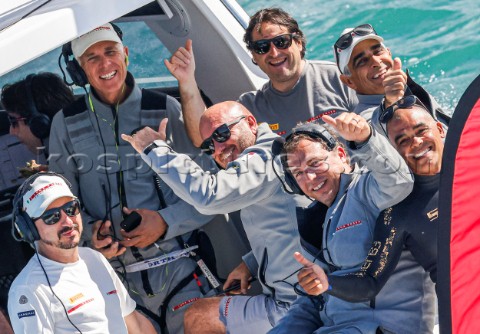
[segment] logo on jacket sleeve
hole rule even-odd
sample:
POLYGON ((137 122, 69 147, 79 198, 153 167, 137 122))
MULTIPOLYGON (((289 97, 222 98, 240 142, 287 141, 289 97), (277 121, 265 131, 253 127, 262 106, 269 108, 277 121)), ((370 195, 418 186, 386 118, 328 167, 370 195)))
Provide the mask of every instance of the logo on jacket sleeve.
POLYGON ((28 310, 30 311, 26 311, 17 313, 19 319, 26 317, 31 317, 36 315, 35 310, 28 310))

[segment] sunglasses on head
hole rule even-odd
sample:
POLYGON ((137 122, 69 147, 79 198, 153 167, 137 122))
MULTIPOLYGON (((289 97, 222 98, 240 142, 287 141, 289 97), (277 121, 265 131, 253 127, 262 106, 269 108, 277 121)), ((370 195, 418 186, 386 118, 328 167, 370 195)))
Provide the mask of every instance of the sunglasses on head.
POLYGON ((216 129, 214 131, 211 136, 204 140, 200 146, 201 150, 207 154, 212 155, 215 151, 214 144, 213 140, 219 143, 222 143, 226 141, 230 138, 231 134, 230 127, 231 127, 239 123, 243 119, 247 116, 241 116, 233 121, 223 124, 216 129))
POLYGON ((40 217, 32 219, 35 221, 39 219, 43 220, 45 224, 49 225, 53 225, 59 222, 61 218, 61 211, 65 212, 68 217, 73 217, 79 214, 79 201, 75 199, 59 207, 50 209, 45 211, 40 217))
POLYGON ((356 27, 352 30, 346 33, 339 37, 339 38, 334 45, 336 50, 337 49, 344 50, 350 47, 353 41, 353 36, 357 35, 358 36, 365 36, 373 33, 373 34, 377 35, 377 34, 373 27, 369 24, 363 24, 356 27))
POLYGON ((379 120, 383 123, 387 123, 393 116, 396 110, 401 109, 411 108, 415 105, 420 107, 424 109, 428 112, 430 113, 423 103, 414 95, 408 95, 399 100, 384 110, 384 112, 380 115, 379 120))
POLYGON ((10 126, 14 128, 18 126, 19 121, 25 121, 28 119, 24 117, 15 117, 8 115, 8 120, 10 124, 10 126))
POLYGON ((291 46, 293 39, 296 35, 292 33, 287 34, 283 34, 270 39, 264 39, 250 42, 249 45, 254 52, 258 54, 265 54, 269 52, 272 43, 278 49, 287 49, 291 46))

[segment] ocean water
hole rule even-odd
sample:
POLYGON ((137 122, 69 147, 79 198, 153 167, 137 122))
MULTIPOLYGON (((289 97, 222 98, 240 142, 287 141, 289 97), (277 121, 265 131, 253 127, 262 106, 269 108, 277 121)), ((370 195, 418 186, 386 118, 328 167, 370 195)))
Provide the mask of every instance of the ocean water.
POLYGON ((413 78, 431 93, 441 105, 453 112, 461 96, 470 83, 480 74, 480 1, 476 0, 395 0, 391 1, 377 0, 337 0, 333 1, 317 0, 260 0, 237 0, 250 16, 260 9, 268 7, 279 7, 290 13, 298 22, 307 39, 307 58, 334 61, 332 46, 345 28, 367 23, 372 24, 378 34, 384 38, 384 42, 391 50, 393 56, 401 59, 404 68, 408 68, 413 78))
MULTIPOLYGON (((466 87, 480 74, 480 35, 478 31, 480 24, 480 0, 402 0, 394 0, 387 2, 380 0, 337 0, 333 1, 317 0, 236 0, 249 15, 264 7, 280 7, 290 13, 299 23, 307 38, 307 58, 311 59, 334 60, 332 45, 345 27, 354 27, 363 23, 370 23, 383 38, 395 57, 400 57, 405 68, 409 69, 414 79, 421 84, 448 110, 452 113, 466 87)), ((164 49, 158 40, 147 36, 153 33, 142 23, 135 22, 125 23, 118 23, 124 33, 124 43, 129 46, 130 70, 136 78, 163 78, 170 75, 163 64, 163 59, 171 57, 168 50, 164 49)), ((61 49, 57 49, 19 68, 0 77, 0 86, 20 80, 31 72, 50 71, 61 74, 57 62, 61 49)), ((175 79, 171 77, 162 84, 168 86, 176 85, 175 79)), ((148 79, 143 79, 142 86, 147 87, 151 86, 148 79)))

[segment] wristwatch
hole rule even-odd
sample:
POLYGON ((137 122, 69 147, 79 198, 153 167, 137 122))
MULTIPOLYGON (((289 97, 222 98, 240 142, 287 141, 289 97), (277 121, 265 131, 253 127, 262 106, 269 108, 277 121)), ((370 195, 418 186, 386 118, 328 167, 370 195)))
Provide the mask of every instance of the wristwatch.
POLYGON ((154 142, 152 142, 152 143, 145 147, 143 151, 143 154, 147 155, 154 149, 158 147, 160 147, 154 142))

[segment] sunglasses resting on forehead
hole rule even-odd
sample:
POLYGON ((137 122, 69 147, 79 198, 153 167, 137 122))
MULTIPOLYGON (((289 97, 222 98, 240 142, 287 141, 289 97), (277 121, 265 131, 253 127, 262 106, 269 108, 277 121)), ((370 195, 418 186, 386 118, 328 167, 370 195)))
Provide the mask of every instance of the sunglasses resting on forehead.
POLYGON ((291 46, 292 42, 296 35, 296 34, 292 33, 288 33, 290 34, 285 34, 279 35, 270 39, 263 39, 255 41, 251 41, 248 46, 253 51, 258 54, 265 54, 269 52, 272 43, 278 49, 287 49, 291 46))
POLYGON ((230 138, 231 134, 230 128, 239 123, 243 119, 247 116, 241 116, 236 119, 230 122, 222 124, 222 125, 215 129, 211 136, 203 141, 200 147, 202 151, 209 155, 213 154, 215 151, 214 144, 213 140, 219 143, 222 143, 226 141, 230 138))
POLYGON ((39 219, 43 220, 45 224, 49 225, 53 225, 59 222, 61 218, 61 211, 65 212, 68 217, 73 217, 79 214, 79 206, 80 204, 77 198, 59 207, 50 209, 45 211, 40 217, 34 218, 31 220, 35 221, 39 219))
POLYGON ((409 109, 413 107, 413 106, 417 106, 421 108, 426 110, 430 115, 431 113, 420 100, 419 98, 414 95, 408 95, 399 100, 384 110, 381 114, 379 118, 381 123, 387 123, 393 116, 396 110, 401 109, 409 109))

